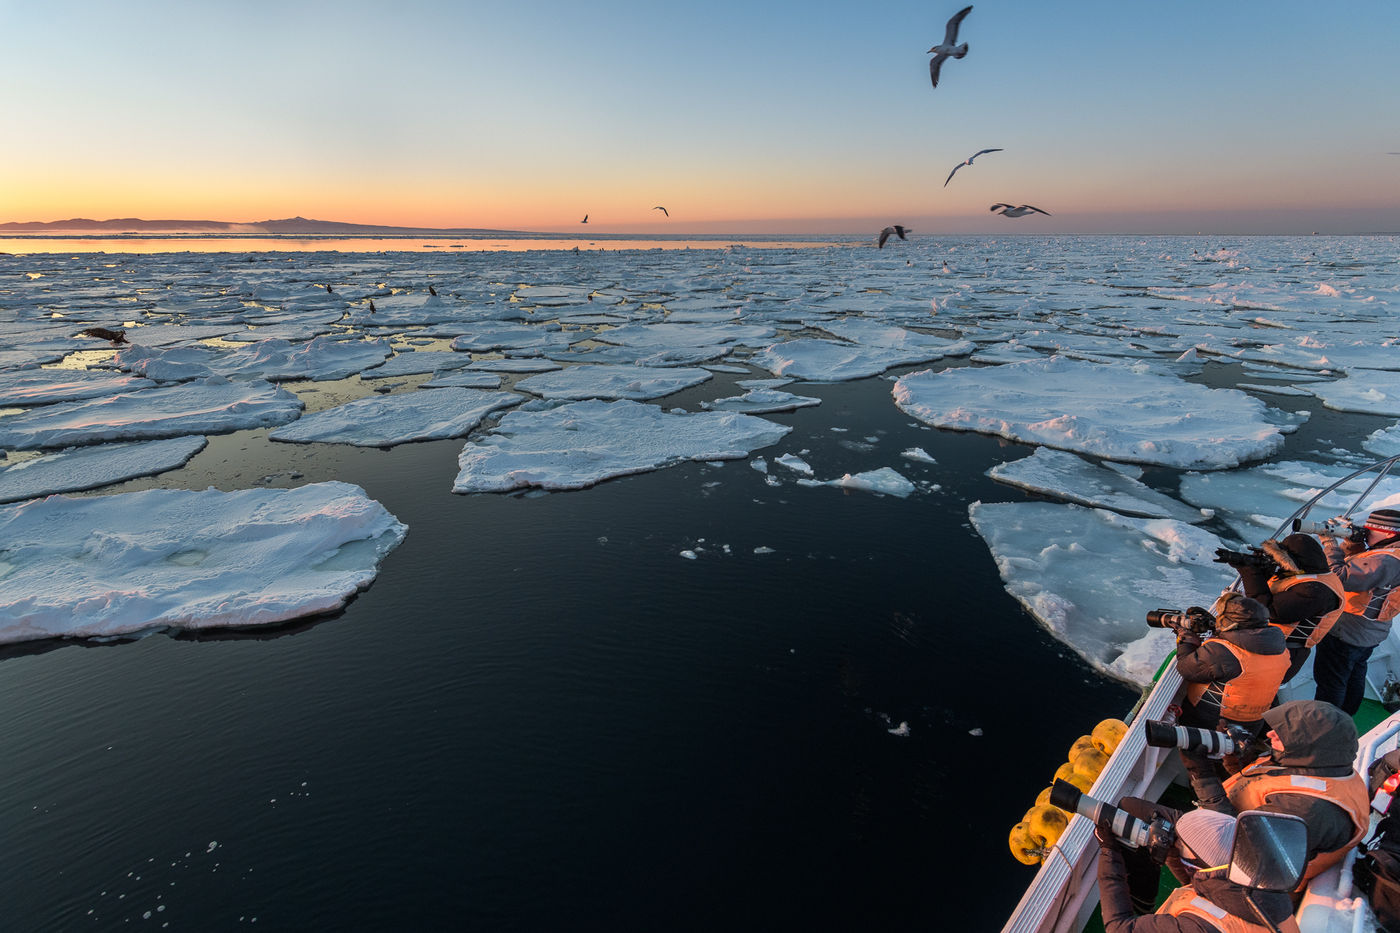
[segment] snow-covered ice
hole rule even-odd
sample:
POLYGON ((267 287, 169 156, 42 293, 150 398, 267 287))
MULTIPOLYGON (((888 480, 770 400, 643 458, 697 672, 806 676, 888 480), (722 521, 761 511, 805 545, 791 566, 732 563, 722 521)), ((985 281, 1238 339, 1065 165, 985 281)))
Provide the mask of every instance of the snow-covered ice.
POLYGON ((403 443, 465 436, 493 412, 519 404, 524 398, 514 393, 485 391, 471 388, 440 388, 351 401, 343 405, 306 415, 297 421, 277 428, 268 434, 272 440, 303 443, 323 442, 378 447, 386 447, 403 443))
POLYGON ((742 395, 701 402, 701 406, 707 410, 747 412, 753 414, 760 414, 795 410, 799 408, 815 406, 822 402, 820 398, 798 395, 775 389, 755 388, 748 391, 742 395))
POLYGON ((0 644, 55 637, 108 637, 162 628, 189 629, 265 625, 336 610, 375 579, 380 560, 400 542, 408 529, 358 487, 336 481, 287 489, 250 489, 231 492, 158 489, 108 496, 73 498, 58 495, 0 508, 0 644))
POLYGON ((593 399, 626 399, 641 401, 663 397, 712 379, 714 375, 707 370, 695 368, 659 368, 625 365, 575 365, 556 372, 549 372, 528 376, 516 383, 516 389, 547 398, 572 400, 593 399))
POLYGON ((606 401, 588 400, 541 411, 513 411, 506 414, 494 430, 468 441, 459 457, 460 471, 452 490, 459 493, 502 492, 530 486, 553 490, 581 489, 610 478, 654 470, 689 460, 704 461, 740 459, 783 438, 792 428, 746 414, 713 412, 683 413, 664 412, 660 407, 628 400, 606 401))
POLYGON ((56 448, 120 440, 155 439, 195 433, 218 434, 249 428, 279 425, 296 419, 304 406, 296 395, 264 381, 232 382, 219 375, 198 381, 146 389, 120 395, 44 406, 0 419, 0 447, 16 450, 56 448))
POLYGON ((207 439, 201 435, 150 441, 120 442, 70 448, 0 467, 0 503, 13 502, 52 494, 93 489, 134 478, 156 474, 181 467, 207 445, 207 439))
POLYGON ((1147 627, 1145 613, 1156 608, 1182 609, 1192 605, 1208 606, 1236 575, 1212 559, 1221 539, 1198 527, 1168 519, 1139 519, 1071 504, 973 502, 969 516, 992 552, 1006 588, 1052 634, 1104 674, 1145 687, 1175 643, 1172 631, 1147 627))
MULTIPOLYGON (((1247 543, 1256 543, 1272 536, 1282 523, 1311 498, 1356 470, 1357 466, 1294 461, 1278 461, 1240 470, 1204 474, 1188 473, 1181 478, 1180 495, 1185 501, 1202 508, 1211 509, 1247 543)), ((1367 490, 1377 474, 1372 472, 1353 479, 1313 507, 1307 520, 1318 522, 1334 517, 1351 507, 1354 500, 1367 490)), ((1360 518, 1375 508, 1400 507, 1400 475, 1393 473, 1379 483, 1352 514, 1360 518)))
POLYGON ((991 367, 927 370, 900 377, 892 391, 899 408, 929 425, 999 435, 1014 440, 1072 450, 1110 459, 1196 469, 1221 469, 1269 456, 1283 446, 1283 434, 1275 422, 1265 418, 1265 404, 1238 390, 1213 389, 1133 366, 1097 364, 1058 357, 991 367))
POLYGON ((913 347, 903 348, 854 345, 831 340, 804 338, 770 346, 752 356, 751 361, 777 376, 788 376, 815 382, 845 381, 876 375, 896 366, 930 362, 941 358, 946 354, 935 347, 913 347))
POLYGON ((997 465, 987 472, 990 477, 1004 483, 1078 504, 1107 509, 1131 516, 1154 518, 1169 518, 1190 523, 1199 523, 1206 518, 1199 509, 1193 508, 1115 470, 1089 462, 1072 453, 1038 446, 1030 456, 997 465))

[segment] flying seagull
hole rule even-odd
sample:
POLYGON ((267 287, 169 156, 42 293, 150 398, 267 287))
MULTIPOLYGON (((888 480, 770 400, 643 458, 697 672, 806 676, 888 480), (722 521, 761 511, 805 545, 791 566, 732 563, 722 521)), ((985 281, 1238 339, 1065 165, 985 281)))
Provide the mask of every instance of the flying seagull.
POLYGON ((929 64, 932 84, 936 89, 942 64, 949 57, 961 59, 968 53, 968 44, 957 45, 958 30, 961 22, 972 11, 972 6, 967 6, 954 15, 947 23, 945 35, 942 43, 934 46, 927 51, 931 53, 935 53, 929 64))
POLYGON ((988 210, 999 213, 1003 216, 1010 217, 1019 217, 1024 216, 1033 212, 1044 214, 1050 216, 1049 212, 1027 204, 1016 206, 1004 203, 995 203, 988 210))
POLYGON ((990 149, 984 149, 979 151, 954 167, 945 181, 945 188, 960 168, 972 164, 977 157, 991 152, 1004 151, 999 148, 994 148, 990 149))
POLYGON ((581 222, 582 223, 586 224, 588 221, 588 214, 585 214, 581 222))
POLYGON ((891 235, 896 235, 901 239, 907 239, 906 234, 909 228, 899 225, 894 225, 883 228, 879 235, 877 246, 882 249, 886 242, 891 235))
POLYGON ((660 210, 669 218, 669 213, 665 207, 661 206, 657 206, 652 209, 656 210, 660 210))

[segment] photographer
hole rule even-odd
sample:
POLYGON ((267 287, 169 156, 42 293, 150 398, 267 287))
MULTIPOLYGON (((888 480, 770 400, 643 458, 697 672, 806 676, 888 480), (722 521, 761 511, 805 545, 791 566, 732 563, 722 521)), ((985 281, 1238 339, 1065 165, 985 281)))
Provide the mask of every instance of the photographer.
MULTIPOLYGON (((1113 835, 1098 827, 1094 832, 1101 846, 1097 867, 1101 912, 1106 933, 1213 933, 1224 930, 1266 930, 1246 900, 1246 889, 1226 878, 1236 824, 1233 816, 1200 809, 1182 814, 1169 808, 1153 807, 1135 798, 1126 798, 1118 805, 1125 810, 1137 810, 1140 819, 1159 813, 1174 822, 1176 837, 1167 864, 1183 884, 1151 916, 1135 916, 1135 905, 1145 913, 1151 912, 1158 881, 1156 863, 1142 857, 1142 849, 1125 850, 1113 835), (1147 868, 1145 896, 1130 894, 1129 861, 1147 868)), ((1293 907, 1287 894, 1255 892, 1255 902, 1277 926, 1292 917, 1293 907)))
MULTIPOLYGON (((1239 593, 1226 592, 1217 603, 1218 614, 1209 625, 1212 632, 1203 638, 1198 632, 1204 623, 1177 629, 1176 669, 1188 685, 1179 722, 1183 725, 1216 730, 1235 724, 1257 736, 1263 716, 1274 700, 1289 663, 1283 632, 1268 624, 1268 612, 1263 605, 1239 593)), ((1200 754, 1182 751, 1181 755, 1203 807, 1213 808, 1224 801, 1218 782, 1223 776, 1217 763, 1200 754)), ((1225 762, 1225 771, 1236 770, 1245 763, 1230 755, 1225 762)), ((1199 618, 1206 611, 1194 606, 1186 612, 1199 618)))
POLYGON ((1361 529, 1362 539, 1341 542, 1332 534, 1322 534, 1322 546, 1331 570, 1336 574, 1345 592, 1343 610, 1327 637, 1318 645, 1314 666, 1317 699, 1332 702, 1349 715, 1354 715, 1364 698, 1367 663, 1372 652, 1388 636, 1391 621, 1400 611, 1400 510, 1380 509, 1370 513, 1361 529))
POLYGON ((1330 569, 1321 545, 1311 535, 1294 533, 1277 542, 1269 540, 1247 554, 1218 548, 1215 560, 1227 564, 1239 573, 1244 594, 1265 606, 1269 612, 1269 622, 1284 632, 1289 658, 1289 666, 1281 682, 1288 683, 1306 661, 1311 651, 1330 630, 1341 613, 1343 590, 1341 583, 1330 569))
POLYGON ((1307 863, 1304 882, 1342 859, 1348 850, 1363 838, 1369 826, 1370 799, 1366 781, 1353 767, 1358 748, 1357 729, 1350 716, 1327 702, 1301 700, 1281 704, 1263 714, 1271 750, 1224 782, 1231 812, 1258 809, 1299 816, 1307 826, 1307 863))

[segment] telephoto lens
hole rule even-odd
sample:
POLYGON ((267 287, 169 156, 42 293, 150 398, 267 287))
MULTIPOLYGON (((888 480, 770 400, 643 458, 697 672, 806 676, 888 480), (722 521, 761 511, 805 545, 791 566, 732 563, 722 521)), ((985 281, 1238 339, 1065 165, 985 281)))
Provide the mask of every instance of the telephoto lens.
POLYGON ((1145 741, 1148 746, 1163 748, 1177 748, 1187 751, 1202 751, 1210 755, 1232 754, 1238 746, 1235 739, 1226 733, 1198 728, 1182 726, 1162 720, 1146 720, 1144 724, 1145 741))
POLYGON ((1091 820, 1096 825, 1110 832, 1130 847, 1136 848, 1146 845, 1149 840, 1150 828, 1147 824, 1116 807, 1085 794, 1074 785, 1061 779, 1055 779, 1048 802, 1060 809, 1080 814, 1091 820))
POLYGON ((1187 624, 1187 614, 1179 610, 1167 609, 1157 609, 1149 611, 1146 615, 1146 622, 1149 627, 1160 628, 1180 628, 1187 624))

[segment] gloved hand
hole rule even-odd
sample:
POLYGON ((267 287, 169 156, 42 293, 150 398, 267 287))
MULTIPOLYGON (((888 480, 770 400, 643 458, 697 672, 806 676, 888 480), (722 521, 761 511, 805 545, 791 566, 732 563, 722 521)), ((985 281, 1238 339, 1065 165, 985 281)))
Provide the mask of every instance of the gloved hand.
POLYGON ((1122 847, 1119 839, 1111 832, 1101 825, 1095 823, 1094 835, 1099 844, 1102 849, 1119 849, 1122 847))

